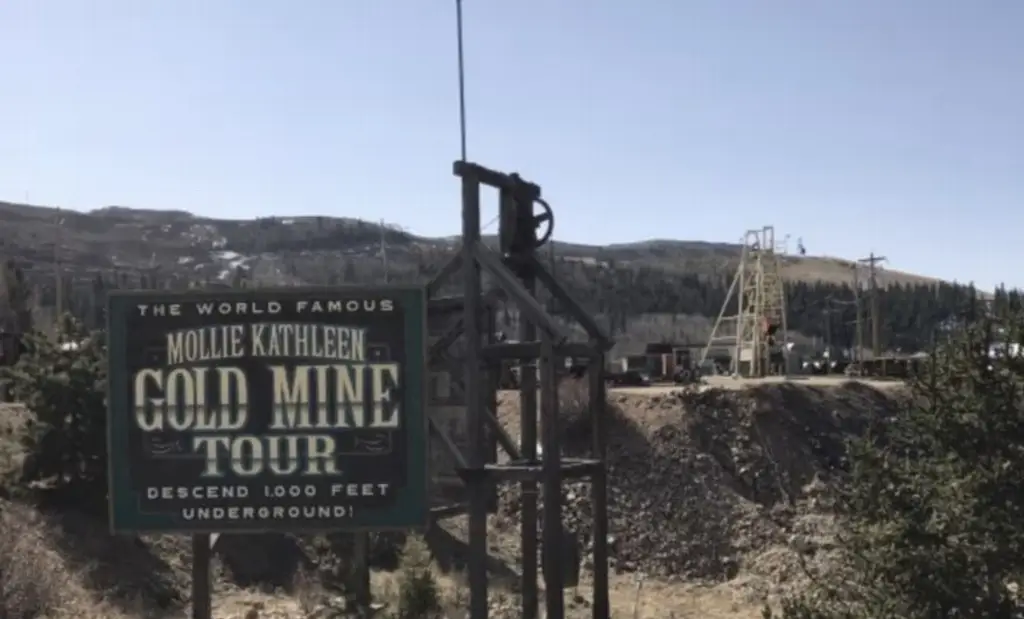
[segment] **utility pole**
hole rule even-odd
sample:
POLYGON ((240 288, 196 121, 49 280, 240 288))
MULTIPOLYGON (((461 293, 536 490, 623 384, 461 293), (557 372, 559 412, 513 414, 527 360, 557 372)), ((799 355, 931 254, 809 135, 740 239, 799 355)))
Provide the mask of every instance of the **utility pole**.
POLYGON ((872 252, 868 257, 858 260, 858 263, 868 266, 868 282, 871 305, 870 310, 870 317, 872 333, 872 350, 874 358, 879 358, 881 354, 880 327, 881 326, 880 313, 880 303, 878 286, 877 281, 877 265, 888 260, 885 256, 877 256, 872 252))
POLYGON ((833 354, 832 349, 832 315, 834 311, 833 304, 833 298, 829 295, 825 300, 825 304, 826 306, 823 313, 824 317, 824 346, 826 353, 826 357, 831 360, 833 354))
POLYGON ((387 255, 386 240, 386 228, 383 218, 380 222, 380 250, 382 258, 382 262, 384 273, 384 284, 389 283, 389 267, 387 255))
POLYGON ((54 252, 53 256, 54 264, 55 286, 55 295, 56 317, 58 328, 60 327, 64 304, 63 293, 63 284, 61 258, 62 234, 63 219, 61 207, 57 206, 54 222, 54 252))
POLYGON ((863 343, 862 312, 860 288, 859 267, 859 263, 853 263, 853 288, 855 311, 855 342, 853 354, 853 360, 857 365, 859 371, 860 369, 859 365, 862 360, 863 343))

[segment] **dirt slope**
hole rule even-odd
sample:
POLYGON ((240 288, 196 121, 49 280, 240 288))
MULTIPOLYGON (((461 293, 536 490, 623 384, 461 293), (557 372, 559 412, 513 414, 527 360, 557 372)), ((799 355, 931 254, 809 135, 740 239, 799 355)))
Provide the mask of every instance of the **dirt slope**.
MULTIPOLYGON (((743 582, 766 591, 794 576, 795 560, 790 551, 806 552, 826 538, 829 519, 815 504, 815 493, 845 462, 844 441, 862 431, 868 420, 892 413, 900 403, 901 390, 847 382, 832 386, 781 383, 754 385, 746 389, 660 392, 649 394, 612 392, 613 419, 609 434, 609 509, 612 565, 616 572, 642 572, 657 579, 743 582), (772 582, 753 582, 765 578, 772 582)), ((590 525, 589 490, 585 482, 568 487, 566 525, 588 540, 590 525)), ((578 418, 566 427, 570 450, 589 441, 589 426, 578 418)), ((503 492, 502 513, 511 520, 518 511, 518 490, 510 487, 503 492)), ((500 411, 512 426, 518 413, 516 394, 507 394, 500 411)))

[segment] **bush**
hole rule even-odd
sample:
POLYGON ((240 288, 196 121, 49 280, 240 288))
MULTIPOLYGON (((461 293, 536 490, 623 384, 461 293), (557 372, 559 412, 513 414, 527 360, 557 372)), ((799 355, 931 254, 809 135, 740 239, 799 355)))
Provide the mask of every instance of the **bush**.
POLYGON ((37 333, 29 334, 26 339, 27 350, 13 367, 3 369, 2 376, 10 381, 13 394, 30 411, 25 427, 19 438, 26 453, 21 481, 24 486, 43 484, 47 487, 78 492, 102 500, 106 495, 106 351, 102 333, 86 333, 77 322, 66 316, 56 340, 37 333))
POLYGON ((917 619, 948 618, 1009 619, 1024 616, 1024 604, 1017 590, 1024 582, 1024 358, 1011 349, 993 358, 990 351, 995 343, 1024 341, 1024 314, 987 319, 971 326, 934 354, 928 373, 912 384, 914 396, 907 409, 893 419, 881 420, 870 436, 851 445, 849 474, 838 494, 844 533, 840 538, 841 562, 834 572, 825 575, 803 595, 785 601, 781 611, 783 619, 917 619))

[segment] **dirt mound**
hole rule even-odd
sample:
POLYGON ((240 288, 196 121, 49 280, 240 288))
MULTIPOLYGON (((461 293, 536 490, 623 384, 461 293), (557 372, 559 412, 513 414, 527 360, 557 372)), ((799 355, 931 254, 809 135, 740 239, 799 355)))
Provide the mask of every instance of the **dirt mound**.
MULTIPOLYGON (((899 392, 850 383, 834 387, 816 387, 787 383, 756 386, 742 390, 681 391, 655 395, 610 394, 611 417, 608 446, 610 555, 617 571, 642 571, 651 575, 719 580, 733 579, 758 554, 777 545, 792 543, 794 519, 814 509, 805 488, 819 486, 845 466, 845 439, 862 432, 870 420, 890 414, 898 404, 899 392)), ((589 540, 591 517, 587 482, 567 486, 565 524, 589 540)), ((567 410, 566 452, 580 451, 590 441, 587 418, 567 410)), ((518 488, 503 488, 501 511, 506 517, 518 513, 518 488)))

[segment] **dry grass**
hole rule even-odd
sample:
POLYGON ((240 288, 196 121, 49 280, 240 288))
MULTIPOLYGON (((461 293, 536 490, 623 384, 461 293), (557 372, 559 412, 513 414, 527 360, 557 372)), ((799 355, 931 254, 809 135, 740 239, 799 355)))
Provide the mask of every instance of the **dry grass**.
MULTIPOLYGON (((765 598, 761 595, 751 595, 749 587, 728 583, 707 586, 695 583, 654 579, 644 579, 637 606, 637 582, 635 574, 619 574, 612 570, 609 585, 609 600, 613 617, 630 619, 635 616, 639 619, 688 619, 754 619, 758 617, 765 598)), ((489 520, 488 544, 491 555, 519 571, 519 527, 509 527, 507 521, 491 516, 489 520)), ((579 587, 565 591, 566 617, 583 619, 591 616, 593 592, 590 570, 584 570, 579 587)), ((489 599, 493 617, 519 617, 521 598, 504 584, 491 579, 489 599)), ((457 593, 461 591, 463 607, 446 602, 446 608, 464 607, 468 604, 467 589, 463 575, 442 575, 438 577, 447 600, 455 600, 457 593)), ((395 576, 391 574, 375 574, 374 583, 375 591, 385 596, 393 596, 395 576)), ((466 517, 455 517, 443 525, 459 539, 467 540, 466 517)), ((544 587, 540 582, 541 605, 543 610, 544 587)))
MULTIPOLYGON (((225 597, 218 606, 225 614, 247 608, 260 607, 264 609, 273 608, 283 618, 317 617, 344 610, 345 603, 340 595, 325 588, 321 582, 306 573, 297 578, 292 596, 261 596, 256 594, 239 592, 225 597)), ((468 608, 468 584, 463 573, 446 574, 435 564, 429 568, 438 589, 442 616, 456 616, 458 612, 468 608)), ((383 616, 393 616, 398 608, 403 584, 401 572, 380 571, 374 570, 371 574, 371 589, 374 601, 374 608, 383 616)), ((492 591, 492 598, 497 599, 505 595, 500 591, 492 591)))
POLYGON ((53 543, 54 533, 43 518, 30 508, 16 503, 4 502, 0 504, 0 529, 3 533, 0 537, 0 615, 6 619, 78 618, 82 619, 123 617, 120 612, 99 600, 82 585, 79 575, 72 571, 53 543))
MULTIPOLYGON (((154 619, 154 610, 141 599, 135 604, 109 603, 87 586, 85 574, 76 571, 59 550, 60 530, 30 506, 0 501, 0 523, 3 533, 0 537, 0 619, 154 619)), ((340 595, 327 589, 313 577, 299 577, 292 592, 242 590, 218 581, 213 601, 215 619, 301 619, 336 616, 335 612, 343 609, 344 602, 340 595)), ((468 606, 467 587, 463 574, 445 574, 434 564, 429 568, 438 586, 443 611, 440 616, 454 616, 468 606)), ((372 575, 372 589, 381 617, 391 616, 397 607, 401 586, 401 573, 375 571, 372 575)), ((185 618, 187 609, 176 608, 160 614, 165 619, 185 618)), ((513 608, 506 593, 497 590, 493 596, 497 604, 513 608)))
POLYGON ((18 433, 25 425, 27 414, 23 406, 18 404, 0 403, 0 478, 13 472, 20 467, 22 453, 19 440, 18 433))
POLYGON ((652 580, 642 581, 638 592, 636 579, 630 577, 619 576, 612 578, 610 597, 611 610, 614 617, 636 617, 640 619, 736 619, 754 619, 761 616, 761 605, 751 601, 729 584, 710 586, 652 580))

